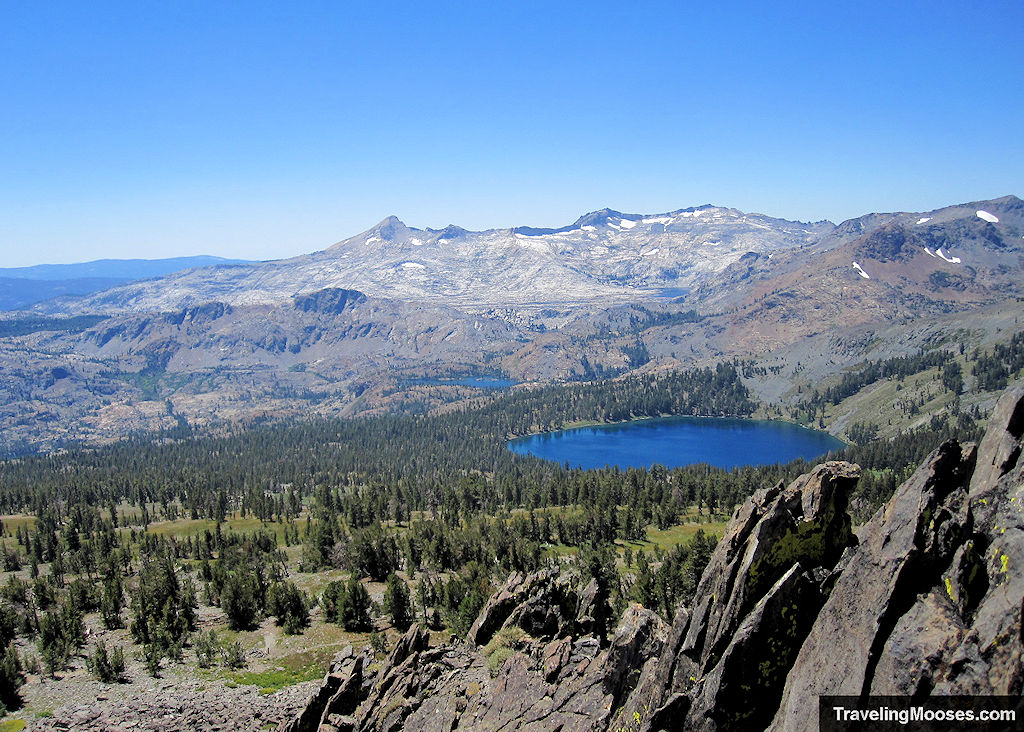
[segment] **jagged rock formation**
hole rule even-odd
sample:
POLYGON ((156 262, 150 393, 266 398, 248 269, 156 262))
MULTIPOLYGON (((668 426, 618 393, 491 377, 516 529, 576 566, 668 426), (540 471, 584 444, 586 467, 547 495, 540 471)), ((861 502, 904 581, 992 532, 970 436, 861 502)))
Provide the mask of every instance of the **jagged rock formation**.
POLYGON ((736 511, 700 582, 694 607, 680 609, 670 629, 653 613, 637 605, 628 608, 611 639, 604 643, 586 624, 592 595, 552 568, 529 576, 514 575, 489 601, 469 632, 470 642, 427 648, 425 632, 412 627, 375 678, 362 680, 364 665, 347 656, 339 679, 329 677, 309 708, 286 728, 290 732, 317 728, 299 726, 316 717, 322 730, 632 730, 814 730, 819 694, 914 696, 970 694, 1020 695, 1024 689, 1022 622, 1024 599, 1024 386, 1004 394, 979 447, 951 441, 940 446, 855 537, 845 507, 859 470, 849 463, 827 462, 788 485, 760 490, 736 511), (344 704, 332 705, 347 688, 344 704))
POLYGON ((323 726, 353 713, 365 695, 362 689, 363 673, 367 658, 366 650, 356 656, 352 647, 348 646, 333 659, 331 666, 318 691, 313 694, 306 706, 296 717, 282 727, 282 732, 316 732, 323 726))
POLYGON ((363 655, 354 660, 349 650, 337 661, 310 703, 282 732, 353 730, 434 730, 471 729, 595 731, 607 728, 613 714, 660 652, 668 629, 656 614, 635 604, 627 609, 613 637, 607 643, 583 630, 576 618, 592 619, 595 593, 577 589, 571 579, 555 570, 544 570, 528 576, 513 575, 484 608, 469 634, 481 647, 472 642, 427 648, 428 633, 413 625, 375 676, 365 681, 355 677, 369 665, 363 655), (357 712, 352 702, 358 695, 344 692, 361 688, 364 692, 357 712))
POLYGON ((662 701, 650 723, 656 728, 677 729, 685 725, 694 728, 764 728, 774 715, 790 665, 828 591, 834 565, 853 540, 850 519, 846 512, 847 498, 859 476, 859 468, 848 463, 830 462, 819 466, 784 489, 781 485, 759 491, 737 511, 698 585, 696 605, 688 617, 676 619, 672 642, 660 663, 659 677, 662 701))
POLYGON ((861 546, 847 558, 834 588, 798 656, 773 727, 782 730, 805 730, 818 711, 805 700, 819 694, 883 694, 915 696, 970 694, 1020 695, 1024 688, 1022 606, 1024 586, 1024 461, 1020 460, 1024 422, 1024 388, 1016 388, 1002 397, 979 448, 950 442, 942 445, 863 529, 861 546))

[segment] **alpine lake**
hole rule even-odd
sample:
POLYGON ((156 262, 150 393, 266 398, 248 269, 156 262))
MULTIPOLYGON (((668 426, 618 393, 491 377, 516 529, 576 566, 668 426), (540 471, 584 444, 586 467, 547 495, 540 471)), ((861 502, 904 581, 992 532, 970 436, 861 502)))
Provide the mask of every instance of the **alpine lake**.
POLYGON ((698 417, 665 417, 630 421, 622 423, 574 428, 520 438, 510 441, 507 446, 514 452, 586 469, 616 466, 622 468, 651 466, 655 464, 672 467, 704 463, 727 469, 750 465, 786 463, 798 458, 812 460, 832 451, 844 448, 845 443, 829 434, 783 421, 698 417))

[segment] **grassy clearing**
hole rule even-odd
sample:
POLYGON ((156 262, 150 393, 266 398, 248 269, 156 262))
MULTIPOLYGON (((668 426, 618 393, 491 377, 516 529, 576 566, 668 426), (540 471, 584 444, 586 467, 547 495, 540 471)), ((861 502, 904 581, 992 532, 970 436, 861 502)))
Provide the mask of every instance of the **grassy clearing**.
POLYGON ((17 545, 17 541, 15 537, 20 529, 24 527, 34 532, 36 520, 35 516, 20 514, 4 515, 0 516, 2 523, 3 529, 0 535, 0 545, 13 548, 17 545))
POLYGON ((8 514, 4 516, 0 516, 0 519, 3 523, 3 531, 0 535, 0 539, 8 539, 13 543, 19 529, 27 528, 31 531, 35 531, 36 527, 36 517, 25 514, 8 514))
POLYGON ((248 685, 258 687, 261 694, 271 694, 283 688, 307 681, 317 680, 325 675, 329 662, 329 658, 325 664, 319 660, 302 665, 295 665, 291 661, 300 657, 294 656, 278 660, 289 665, 261 671, 249 671, 233 672, 228 674, 229 682, 241 686, 248 685))
POLYGON ((21 514, 14 514, 12 515, 4 515, 0 516, 0 520, 3 526, 3 533, 8 534, 15 535, 18 530, 26 527, 30 530, 34 530, 37 518, 31 515, 21 514))
MULTIPOLYGON (((721 538, 728 523, 726 519, 719 517, 698 517, 694 512, 690 518, 698 519, 661 530, 652 525, 646 528, 647 540, 626 542, 621 540, 616 541, 615 549, 621 555, 628 546, 634 553, 641 550, 650 555, 656 548, 667 551, 680 544, 689 544, 699 530, 721 538)), ((547 556, 554 558, 572 557, 578 554, 580 548, 563 544, 556 544, 546 547, 547 556)))
MULTIPOLYGON (((927 423, 933 415, 947 413, 957 397, 942 385, 942 368, 932 368, 902 379, 885 378, 867 386, 836 405, 827 404, 824 420, 832 428, 838 427, 838 437, 848 438, 847 430, 853 423, 862 422, 877 426, 879 438, 887 438, 927 423)), ((966 411, 977 404, 985 413, 997 394, 972 392, 974 380, 970 375, 971 365, 965 356, 957 356, 953 360, 961 366, 967 391, 959 396, 961 409, 966 411)), ((837 377, 823 383, 827 386, 839 381, 837 377)))
POLYGON ((642 548, 646 553, 652 552, 656 546, 666 551, 680 544, 689 543, 698 531, 702 530, 707 534, 712 534, 718 537, 722 536, 729 521, 709 520, 699 523, 689 523, 670 527, 664 531, 653 527, 647 527, 647 541, 628 544, 635 551, 642 548))
POLYGON ((27 724, 26 720, 17 718, 0 721, 0 732, 20 732, 26 728, 27 724))
POLYGON ((261 627, 251 631, 233 631, 227 628, 217 628, 219 646, 226 647, 237 641, 246 649, 262 647, 268 655, 243 669, 212 668, 198 671, 201 676, 210 680, 223 680, 228 687, 256 686, 262 694, 271 694, 285 687, 322 678, 326 673, 334 656, 348 644, 357 649, 369 644, 369 635, 364 633, 351 633, 334 624, 316 621, 301 635, 288 636, 270 621, 265 621, 261 627))
MULTIPOLYGON (((157 536, 181 538, 201 536, 208 530, 211 534, 216 531, 217 523, 211 519, 177 519, 173 521, 156 521, 149 524, 148 531, 157 536)), ((279 542, 283 544, 285 524, 273 522, 265 523, 254 517, 239 518, 230 516, 222 525, 221 531, 225 533, 230 532, 244 534, 250 534, 262 531, 276 536, 279 542)), ((296 521, 292 524, 297 527, 300 523, 296 521)))
POLYGON ((289 579, 295 583, 297 587, 313 596, 319 595, 330 582, 347 580, 350 576, 350 572, 338 569, 322 569, 312 573, 293 572, 289 579))
POLYGON ((954 395, 942 387, 940 371, 936 368, 900 380, 894 379, 880 380, 845 399, 837 405, 827 405, 825 416, 826 424, 841 421, 844 428, 840 435, 845 437, 847 428, 856 421, 877 425, 880 436, 891 436, 927 420, 931 416, 947 409, 954 395), (908 405, 923 398, 924 405, 912 410, 908 405))
POLYGON ((545 549, 546 556, 557 559, 564 557, 572 557, 579 553, 579 548, 563 544, 553 544, 547 546, 545 549))

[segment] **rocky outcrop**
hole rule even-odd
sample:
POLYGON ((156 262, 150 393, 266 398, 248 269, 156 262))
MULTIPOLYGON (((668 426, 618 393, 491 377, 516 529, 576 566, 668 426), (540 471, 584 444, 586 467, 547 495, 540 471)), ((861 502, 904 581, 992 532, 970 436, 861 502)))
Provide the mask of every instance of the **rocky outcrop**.
POLYGON ((671 627, 637 604, 629 607, 608 641, 587 628, 595 595, 552 569, 527 576, 515 575, 490 599, 470 632, 471 643, 427 648, 425 632, 412 628, 375 678, 360 684, 352 671, 319 696, 321 730, 597 730, 803 730, 816 728, 818 695, 1020 695, 1024 689, 1024 575, 1024 386, 1007 393, 997 406, 981 445, 942 444, 855 536, 845 508, 860 471, 850 463, 828 462, 790 484, 760 490, 737 510, 698 585, 694 607, 680 608, 671 627), (369 690, 367 698, 355 709, 356 688, 369 690), (344 704, 333 702, 347 688, 344 704))
POLYGON ((352 646, 348 646, 333 658, 328 674, 324 678, 319 689, 315 692, 302 710, 291 720, 280 727, 281 732, 316 732, 334 716, 340 716, 353 713, 363 697, 361 686, 366 657, 366 652, 356 655, 352 646))
POLYGON ((305 312, 315 312, 334 315, 342 314, 346 310, 366 301, 366 296, 360 291, 337 288, 327 288, 313 293, 293 296, 294 307, 298 310, 305 312))
MULTIPOLYGON (((975 449, 950 442, 941 446, 861 532, 864 541, 848 559, 800 654, 787 685, 783 707, 784 729, 801 729, 816 723, 817 707, 806 702, 818 694, 829 693, 857 696, 871 692, 876 669, 888 638, 913 607, 919 592, 927 595, 942 586, 940 575, 970 530, 966 488, 975 459, 975 449)), ((940 601, 936 609, 946 616, 947 604, 940 601)), ((914 644, 930 642, 923 636, 916 637, 914 644)))
POLYGON ((552 636, 562 624, 557 616, 560 603, 556 601, 554 585, 558 576, 557 568, 528 575, 516 572, 512 574, 501 588, 492 594, 467 634, 467 641, 477 645, 486 645, 496 633, 510 621, 517 625, 522 622, 526 632, 538 637, 542 635, 546 627, 550 626, 552 636), (510 617, 516 612, 515 618, 510 617))
POLYGON ((551 568, 529 575, 514 575, 493 595, 468 633, 473 643, 456 643, 428 649, 428 632, 413 625, 373 678, 364 679, 356 675, 367 667, 348 648, 308 705, 282 732, 353 730, 435 730, 470 729, 596 731, 607 728, 613 713, 643 679, 651 678, 668 630, 657 614, 634 604, 627 609, 609 641, 581 631, 576 619, 597 612, 595 594, 577 590, 573 579, 551 568), (360 688, 368 688, 368 693, 355 709, 360 688))
POLYGON ((816 707, 806 701, 820 694, 929 696, 967 694, 1020 696, 1024 686, 1022 623, 1024 544, 1024 467, 1020 460, 1024 415, 1024 389, 1018 388, 1004 395, 993 415, 987 432, 979 447, 951 442, 941 445, 860 532, 864 540, 847 560, 793 667, 773 728, 783 730, 801 730, 816 721, 816 707))
POLYGON ((824 600, 833 567, 854 540, 846 508, 848 496, 859 476, 859 468, 848 463, 832 462, 820 465, 785 488, 780 485, 758 491, 735 514, 698 585, 695 608, 677 618, 669 646, 656 674, 662 693, 646 703, 656 702, 650 725, 654 728, 678 729, 763 728, 775 713, 789 667, 824 600))

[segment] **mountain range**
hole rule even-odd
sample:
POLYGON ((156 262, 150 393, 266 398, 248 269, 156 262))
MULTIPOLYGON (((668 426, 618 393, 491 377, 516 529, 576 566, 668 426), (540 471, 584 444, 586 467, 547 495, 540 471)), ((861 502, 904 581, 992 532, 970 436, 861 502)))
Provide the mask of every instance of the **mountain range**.
POLYGON ((863 360, 910 353, 946 338, 981 347, 1016 331, 1024 296, 1024 200, 1011 196, 924 212, 871 214, 839 224, 794 222, 705 205, 661 214, 629 214, 603 209, 556 230, 525 227, 471 232, 452 225, 441 230, 410 228, 394 217, 319 252, 279 261, 199 267, 34 305, 30 314, 7 313, 0 322, 0 376, 3 388, 0 415, 8 453, 50 448, 80 440, 112 439, 133 431, 318 414, 351 414, 390 409, 422 409, 480 393, 470 388, 422 384, 428 377, 490 374, 527 382, 588 379, 746 358, 753 366, 746 384, 764 401, 783 405, 796 399, 803 385, 831 378, 863 360))
POLYGON ((808 245, 836 227, 826 223, 802 224, 710 205, 655 215, 624 214, 606 209, 582 216, 572 225, 557 229, 515 228, 472 232, 453 225, 440 230, 410 228, 395 217, 388 217, 370 230, 315 253, 280 261, 182 272, 163 280, 158 288, 149 283, 129 284, 80 300, 62 300, 43 309, 106 312, 162 310, 185 307, 215 299, 233 305, 282 302, 294 294, 328 288, 356 289, 370 296, 415 301, 439 302, 466 307, 543 305, 601 300, 621 302, 682 292, 709 279, 748 252, 763 254, 808 245))
POLYGON ((61 296, 81 296, 109 288, 125 282, 151 277, 155 277, 186 269, 238 262, 242 261, 202 255, 151 260, 143 259, 116 260, 112 259, 97 260, 83 263, 61 264, 44 264, 25 267, 0 268, 0 310, 15 310, 61 296))

